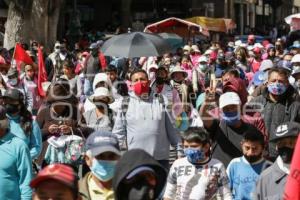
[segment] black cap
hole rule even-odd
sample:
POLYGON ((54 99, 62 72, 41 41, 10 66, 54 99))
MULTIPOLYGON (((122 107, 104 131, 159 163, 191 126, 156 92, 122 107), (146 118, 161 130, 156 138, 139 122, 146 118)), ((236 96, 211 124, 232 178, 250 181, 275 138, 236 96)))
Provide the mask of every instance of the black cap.
POLYGON ((297 137, 300 132, 300 124, 295 122, 285 122, 281 124, 280 124, 276 129, 273 135, 271 136, 270 141, 271 142, 276 142, 281 139, 288 137, 297 137))
POLYGON ((13 89, 10 89, 6 90, 3 96, 3 98, 10 98, 10 99, 22 101, 23 99, 23 93, 17 89, 11 88, 13 89))

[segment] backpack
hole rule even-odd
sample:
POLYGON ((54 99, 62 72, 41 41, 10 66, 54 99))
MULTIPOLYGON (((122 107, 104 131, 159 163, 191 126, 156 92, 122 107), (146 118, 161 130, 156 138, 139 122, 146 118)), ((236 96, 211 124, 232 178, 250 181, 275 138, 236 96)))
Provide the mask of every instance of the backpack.
POLYGON ((84 145, 84 140, 82 139, 78 140, 72 140, 66 143, 65 156, 65 163, 77 166, 83 163, 84 145))

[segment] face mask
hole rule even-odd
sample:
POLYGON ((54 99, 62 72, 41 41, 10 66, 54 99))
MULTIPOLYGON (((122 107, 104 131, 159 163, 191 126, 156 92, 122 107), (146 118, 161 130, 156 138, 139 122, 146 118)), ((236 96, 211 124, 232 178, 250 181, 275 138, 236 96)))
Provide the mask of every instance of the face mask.
POLYGON ((148 82, 144 83, 146 82, 138 82, 133 85, 133 90, 137 96, 141 96, 143 94, 148 94, 149 92, 149 86, 148 82))
POLYGON ((8 114, 15 114, 19 112, 19 106, 10 104, 6 104, 5 107, 8 114))
POLYGON ((199 69, 203 72, 204 72, 208 69, 208 65, 206 64, 199 64, 199 69))
POLYGON ((18 79, 16 78, 12 79, 9 79, 8 82, 11 86, 16 86, 18 83, 18 79))
POLYGON ((92 165, 91 170, 93 174, 94 175, 101 181, 106 182, 112 179, 114 175, 115 171, 116 161, 98 160, 94 158, 93 160, 93 164, 92 165))
POLYGON ((283 161, 283 162, 288 164, 292 162, 291 161, 293 156, 294 149, 293 148, 285 147, 280 147, 282 148, 278 148, 278 153, 281 157, 283 161))
POLYGON ((184 153, 186 156, 189 162, 193 163, 194 164, 198 163, 202 161, 206 158, 205 155, 204 151, 199 149, 190 148, 186 148, 185 150, 184 148, 184 153))
POLYGON ((223 112, 222 117, 222 118, 228 126, 229 125, 234 125, 240 121, 240 116, 238 112, 223 112))
POLYGON ((244 156, 249 163, 254 163, 261 159, 262 157, 261 153, 260 155, 248 156, 244 155, 244 156))
POLYGON ((268 86, 268 91, 272 94, 277 95, 281 95, 285 92, 287 88, 286 87, 283 83, 270 83, 268 86))
POLYGON ((154 190, 149 184, 145 178, 140 178, 139 180, 130 185, 130 187, 128 187, 128 199, 133 200, 150 200, 154 199, 154 190))
POLYGON ((165 83, 165 78, 161 77, 157 77, 156 80, 156 84, 161 85, 165 83))

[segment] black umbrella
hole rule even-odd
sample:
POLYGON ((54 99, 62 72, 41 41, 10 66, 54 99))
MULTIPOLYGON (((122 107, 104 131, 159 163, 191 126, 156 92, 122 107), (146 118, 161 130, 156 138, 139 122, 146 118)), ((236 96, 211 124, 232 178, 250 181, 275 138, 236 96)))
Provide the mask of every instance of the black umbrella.
POLYGON ((104 55, 108 56, 123 57, 130 58, 139 57, 160 56, 164 54, 172 51, 170 46, 165 39, 157 35, 152 34, 148 33, 138 32, 134 32, 130 33, 127 33, 115 36, 106 41, 103 45, 101 49, 104 55))

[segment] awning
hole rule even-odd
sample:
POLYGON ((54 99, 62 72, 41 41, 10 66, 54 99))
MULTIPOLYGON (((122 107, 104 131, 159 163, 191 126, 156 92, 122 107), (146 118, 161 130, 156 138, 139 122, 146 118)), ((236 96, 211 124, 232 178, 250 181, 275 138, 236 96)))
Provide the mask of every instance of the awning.
POLYGON ((220 18, 214 18, 204 17, 198 16, 200 17, 194 17, 186 19, 188 21, 192 22, 201 26, 205 29, 210 30, 208 31, 223 32, 229 32, 227 31, 236 28, 236 24, 232 19, 220 18))
POLYGON ((201 26, 192 22, 187 21, 179 18, 172 17, 167 19, 166 19, 147 26, 144 30, 144 32, 156 33, 160 33, 164 32, 169 33, 175 33, 180 36, 185 38, 190 37, 194 36, 192 35, 202 34, 206 36, 209 36, 209 32, 201 26))

